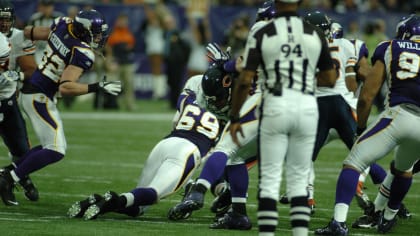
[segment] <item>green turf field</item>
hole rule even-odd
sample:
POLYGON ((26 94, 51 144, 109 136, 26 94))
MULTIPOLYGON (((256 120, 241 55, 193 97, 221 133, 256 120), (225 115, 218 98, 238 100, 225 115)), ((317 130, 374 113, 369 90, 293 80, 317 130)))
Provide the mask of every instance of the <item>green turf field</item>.
MULTIPOLYGON (((209 209, 212 198, 211 194, 206 194, 206 206, 200 211, 194 212, 190 219, 180 222, 171 222, 166 219, 167 210, 181 199, 181 193, 177 193, 154 206, 141 218, 133 218, 116 214, 104 215, 93 221, 86 221, 79 219, 68 219, 65 214, 72 203, 85 197, 94 192, 102 194, 108 190, 113 190, 120 193, 131 190, 135 185, 149 151, 156 143, 170 131, 172 115, 173 111, 167 109, 167 102, 139 101, 139 110, 135 113, 92 111, 90 103, 86 104, 76 103, 72 110, 63 110, 62 114, 68 145, 67 156, 61 161, 31 175, 40 192, 40 201, 32 202, 24 199, 22 189, 15 193, 21 205, 14 207, 6 207, 0 202, 0 236, 59 235, 160 235, 182 236, 193 235, 257 235, 256 218, 256 168, 251 170, 248 211, 254 226, 252 230, 244 232, 236 231, 211 230, 207 227, 212 221, 213 217, 209 209)), ((340 168, 341 162, 348 152, 340 141, 334 141, 323 148, 318 160, 315 164, 317 176, 315 189, 316 212, 311 221, 310 230, 323 226, 331 219, 335 192, 335 184, 340 168)), ((405 202, 413 216, 411 220, 401 220, 391 235, 420 235, 418 228, 420 221, 418 213, 420 206, 419 178, 415 176, 412 188, 405 202)), ((277 235, 291 235, 288 219, 288 206, 279 205, 280 218, 277 235)), ((9 163, 5 146, 0 144, 0 167, 9 163)), ((355 205, 351 206, 348 224, 361 214, 361 210, 355 205)), ((373 230, 351 230, 351 235, 377 235, 373 230)), ((366 192, 373 198, 376 194, 376 189, 368 179, 366 192)), ((37 146, 38 142, 29 125, 30 134, 33 145, 37 146)), ((390 155, 380 163, 389 163, 390 155)))

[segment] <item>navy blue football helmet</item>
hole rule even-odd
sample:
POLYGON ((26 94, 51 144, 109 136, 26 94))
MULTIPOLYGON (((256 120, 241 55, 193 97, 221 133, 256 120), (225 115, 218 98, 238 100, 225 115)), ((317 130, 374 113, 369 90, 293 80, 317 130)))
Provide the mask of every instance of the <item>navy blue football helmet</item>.
POLYGON ((412 17, 416 15, 414 14, 410 14, 412 15, 402 17, 400 21, 397 23, 396 30, 396 34, 395 38, 398 39, 402 39, 403 35, 407 30, 407 27, 406 22, 412 17))
POLYGON ((209 111, 215 114, 221 114, 226 113, 230 109, 231 101, 231 97, 233 86, 234 74, 226 72, 223 68, 223 66, 217 63, 213 63, 207 70, 204 74, 201 83, 206 103, 206 106, 209 111))
POLYGON ((321 29, 321 30, 327 38, 330 38, 331 36, 331 21, 329 17, 326 14, 319 11, 315 11, 307 14, 304 18, 304 20, 313 25, 316 26, 321 29))
MULTIPOLYGON (((401 37, 401 39, 407 40, 420 41, 420 16, 414 15, 412 15, 399 27, 402 34, 401 37)), ((397 36, 398 34, 398 26, 397 28, 397 36)))
POLYGON ((266 20, 274 18, 276 14, 276 10, 274 0, 268 0, 263 3, 261 7, 258 8, 256 20, 257 22, 262 20, 266 20))
POLYGON ((0 0, 0 32, 6 35, 9 35, 14 24, 15 20, 15 11, 13 6, 9 0, 0 0))
POLYGON ((89 10, 85 11, 81 10, 76 16, 73 23, 73 27, 74 27, 73 31, 76 36, 83 41, 89 44, 94 49, 102 48, 105 44, 108 37, 108 26, 102 14, 95 10, 89 10))
POLYGON ((331 37, 335 39, 343 38, 343 28, 339 23, 335 22, 334 21, 331 25, 331 37))

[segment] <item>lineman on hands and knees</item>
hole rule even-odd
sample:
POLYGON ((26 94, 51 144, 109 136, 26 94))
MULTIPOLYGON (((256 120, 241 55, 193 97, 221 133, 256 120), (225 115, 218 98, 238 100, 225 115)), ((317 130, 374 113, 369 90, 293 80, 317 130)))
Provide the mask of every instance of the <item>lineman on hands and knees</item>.
POLYGON ((77 96, 101 90, 114 96, 121 92, 121 81, 101 82, 90 84, 83 84, 78 82, 82 73, 90 69, 93 65, 95 58, 94 51, 103 47, 108 35, 108 26, 102 14, 95 10, 86 10, 78 13, 74 20, 67 17, 56 18, 50 27, 34 26, 26 26, 24 30, 25 37, 34 40, 47 40, 47 44, 42 61, 31 77, 26 80, 21 90, 20 100, 23 108, 28 116, 37 135, 40 140, 41 145, 34 147, 26 153, 21 162, 17 163, 16 168, 10 171, 6 169, 0 176, 0 194, 5 204, 16 203, 16 199, 13 190, 14 183, 31 173, 61 160, 64 156, 67 148, 63 125, 56 104, 56 97, 59 93, 70 96, 77 96))
POLYGON ((175 124, 171 132, 157 144, 151 151, 145 164, 136 187, 129 191, 121 194, 111 191, 106 192, 103 196, 97 194, 93 194, 84 200, 74 203, 69 209, 68 214, 71 218, 83 216, 85 220, 95 219, 100 215, 110 212, 116 212, 134 217, 142 215, 149 206, 159 203, 160 200, 170 196, 183 187, 194 174, 194 172, 200 165, 202 159, 210 149, 214 146, 219 134, 219 124, 216 116, 202 107, 200 107, 196 101, 196 93, 191 90, 183 94, 178 98, 175 124))
MULTIPOLYGON (((194 211, 203 207, 204 203, 204 194, 210 188, 216 196, 210 208, 212 212, 216 213, 215 221, 209 227, 213 229, 224 229, 247 230, 252 228, 251 222, 247 214, 246 206, 249 176, 248 175, 248 169, 252 167, 256 160, 257 149, 256 141, 258 122, 256 110, 261 97, 261 91, 254 85, 249 94, 250 95, 241 110, 240 115, 243 126, 245 137, 240 139, 240 147, 233 142, 229 130, 230 123, 227 124, 216 146, 210 154, 200 175, 193 186, 180 203, 170 209, 168 216, 171 220, 177 220, 184 219, 194 211), (213 186, 225 186, 221 192, 213 191, 213 186)), ((265 1, 258 10, 256 23, 252 27, 250 32, 253 32, 262 27, 274 17, 276 13, 273 1, 265 1)), ((239 58, 225 62, 223 66, 226 71, 240 71, 241 56, 239 58)), ((217 47, 208 47, 209 53, 216 51, 217 47)))

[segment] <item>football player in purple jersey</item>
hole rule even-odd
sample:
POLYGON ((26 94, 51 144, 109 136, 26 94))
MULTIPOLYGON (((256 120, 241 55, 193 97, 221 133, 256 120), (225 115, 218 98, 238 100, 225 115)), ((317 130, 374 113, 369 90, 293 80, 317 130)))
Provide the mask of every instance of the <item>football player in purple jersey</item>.
POLYGON ((215 141, 219 134, 219 123, 217 118, 214 114, 199 106, 196 100, 197 94, 190 90, 181 94, 178 100, 177 111, 174 128, 170 134, 156 145, 150 153, 142 172, 137 187, 128 192, 119 195, 112 191, 108 191, 103 197, 97 194, 93 194, 86 199, 75 203, 69 209, 68 214, 71 218, 76 217, 83 217, 87 220, 94 219, 98 216, 111 211, 126 214, 132 216, 137 216, 143 214, 145 209, 149 206, 157 203, 162 199, 171 195, 183 187, 191 177, 201 162, 201 160, 215 143, 215 141))
POLYGON ((420 143, 420 87, 420 16, 412 15, 405 22, 406 26, 401 30, 402 36, 393 40, 383 42, 378 45, 371 59, 373 66, 362 88, 357 105, 358 123, 359 136, 349 155, 344 161, 342 170, 337 181, 334 214, 333 218, 326 227, 315 230, 315 235, 348 235, 348 230, 345 224, 350 203, 356 191, 359 175, 372 163, 382 158, 395 149, 391 171, 394 177, 390 185, 389 201, 380 214, 377 229, 381 233, 387 233, 392 229, 397 220, 396 215, 403 199, 411 186, 413 165, 418 159, 417 147, 420 143), (367 126, 367 122, 374 98, 385 80, 389 86, 386 109, 378 117, 375 121, 367 126))
MULTIPOLYGON (((257 147, 256 139, 258 127, 257 108, 261 98, 261 90, 252 88, 248 98, 240 114, 241 125, 242 123, 245 136, 240 138, 241 145, 237 146, 233 141, 229 132, 230 122, 226 124, 225 128, 221 135, 220 139, 206 162, 200 175, 190 191, 182 201, 171 209, 168 214, 169 219, 174 220, 184 219, 194 211, 201 209, 204 205, 204 197, 207 190, 211 189, 225 173, 226 179, 230 186, 230 191, 225 189, 222 195, 218 196, 210 209, 216 214, 216 221, 209 227, 215 229, 227 229, 248 230, 252 228, 251 222, 247 214, 246 206, 249 177, 248 170, 249 164, 256 163, 257 147), (232 208, 228 209, 231 202, 232 208)), ((254 32, 261 28, 275 16, 276 12, 274 1, 266 1, 257 11, 256 23, 252 27, 250 32, 254 32)), ((237 72, 237 60, 231 60, 224 63, 224 70, 237 72)), ((219 80, 213 80, 215 87, 224 87, 221 79, 219 80)), ((229 87, 225 89, 230 96, 232 87, 234 83, 231 83, 229 87)), ((213 45, 211 52, 218 52, 217 45, 213 45)), ((212 95, 204 89, 205 96, 207 97, 212 95)), ((203 80, 203 88, 207 87, 205 77, 203 80)), ((214 55, 219 53, 209 53, 214 55)))
POLYGON ((0 194, 3 201, 6 205, 17 205, 13 190, 14 183, 19 181, 25 176, 60 160, 64 157, 66 150, 66 142, 63 125, 56 104, 56 98, 58 94, 74 96, 95 92, 102 90, 115 96, 122 90, 120 81, 83 84, 78 81, 83 72, 91 69, 95 58, 94 50, 101 48, 107 40, 108 27, 103 16, 95 10, 80 11, 74 20, 66 17, 57 17, 51 27, 33 26, 27 26, 24 30, 25 37, 34 40, 47 40, 47 44, 42 61, 31 77, 24 81, 20 96, 20 100, 24 111, 28 116, 41 144, 28 151, 22 158, 15 162, 16 166, 15 170, 4 170, 0 176, 0 194))
MULTIPOLYGON (((376 228, 381 213, 385 207, 388 201, 390 196, 390 192, 391 184, 393 180, 394 176, 392 172, 388 172, 385 178, 381 182, 378 193, 374 201, 374 204, 370 207, 369 211, 365 211, 365 214, 357 218, 353 224, 352 222, 352 228, 376 228)), ((396 27, 396 39, 402 39, 403 36, 407 29, 406 21, 413 15, 405 16, 399 21, 396 27)), ((400 219, 407 219, 411 218, 411 214, 407 208, 402 202, 397 215, 400 219)), ((416 162, 416 163, 413 167, 413 174, 419 172, 420 162, 416 162)), ((357 190, 359 192, 359 186, 357 190)), ((390 164, 393 165, 393 163, 390 164)))

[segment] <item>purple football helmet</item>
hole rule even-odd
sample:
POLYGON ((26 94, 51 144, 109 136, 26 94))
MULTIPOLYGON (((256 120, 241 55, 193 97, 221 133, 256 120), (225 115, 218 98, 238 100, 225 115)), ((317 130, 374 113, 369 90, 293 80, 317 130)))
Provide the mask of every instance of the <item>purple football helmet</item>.
POLYGON ((398 39, 402 39, 403 35, 407 30, 407 27, 406 22, 412 17, 416 15, 412 14, 411 15, 402 17, 400 21, 397 23, 396 30, 396 34, 395 38, 398 39))
POLYGON ((397 36, 398 36, 400 29, 402 34, 401 39, 407 40, 411 40, 420 41, 420 17, 416 15, 411 15, 411 16, 406 19, 408 20, 403 21, 399 28, 398 26, 397 29, 397 36))
POLYGON ((94 49, 102 48, 105 44, 108 37, 108 26, 102 14, 95 10, 89 10, 85 11, 81 10, 76 16, 73 23, 73 27, 74 27, 73 31, 78 38, 87 43, 94 49))
POLYGON ((274 18, 276 14, 276 10, 274 0, 267 0, 269 1, 265 1, 262 6, 258 8, 256 21, 266 20, 274 18))
POLYGON ((335 22, 334 21, 331 25, 331 34, 332 38, 336 39, 343 38, 343 28, 339 23, 335 22))

